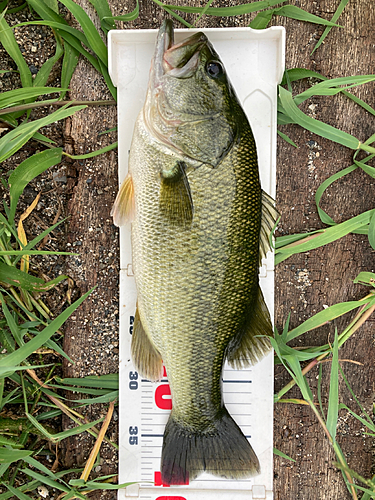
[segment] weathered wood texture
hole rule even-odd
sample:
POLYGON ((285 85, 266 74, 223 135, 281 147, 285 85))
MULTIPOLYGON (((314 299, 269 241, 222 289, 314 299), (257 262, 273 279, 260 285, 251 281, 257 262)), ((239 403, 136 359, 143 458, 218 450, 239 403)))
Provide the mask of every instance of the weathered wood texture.
MULTIPOLYGON (((374 271, 374 253, 364 236, 350 235, 321 249, 294 257, 280 264, 276 272, 276 323, 280 330, 290 311, 292 328, 327 305, 360 298, 368 293, 366 289, 352 283, 359 271, 374 271)), ((275 446, 298 460, 294 463, 275 457, 275 500, 296 499, 340 499, 351 498, 332 462, 336 460, 327 441, 309 406, 275 405, 275 446)), ((289 234, 322 227, 317 215, 314 196, 319 185, 332 174, 352 164, 352 152, 293 125, 281 128, 298 144, 298 150, 279 140, 277 171, 277 204, 282 216, 280 234, 289 234)), ((310 24, 286 20, 287 37, 286 68, 301 67, 317 71, 328 77, 335 77, 374 73, 375 65, 374 42, 375 7, 364 0, 352 0, 347 6, 339 21, 343 28, 332 30, 324 44, 311 56, 311 52, 323 29, 310 24)), ((358 331, 340 352, 340 358, 354 360, 363 364, 342 363, 343 369, 356 395, 370 413, 374 395, 375 372, 374 367, 373 319, 358 331)), ((360 170, 331 185, 324 196, 322 206, 336 221, 341 221, 374 207, 374 181, 360 170)), ((315 98, 308 101, 303 109, 310 115, 345 131, 364 141, 374 132, 375 119, 343 96, 332 98, 315 98)), ((338 437, 350 467, 369 478, 373 464, 373 439, 364 437, 358 424, 342 410, 338 427, 338 437)), ((313 331, 302 339, 304 345, 319 345, 333 339, 335 326, 341 331, 350 318, 346 317, 318 331, 313 331)), ((337 6, 337 1, 328 0, 319 2, 303 1, 300 6, 313 13, 329 19, 337 6)), ((353 92, 373 106, 374 102, 374 86, 368 85, 353 92)), ((340 380, 340 399, 357 411, 344 382, 340 380)), ((280 368, 276 368, 276 391, 290 379, 280 368)), ((326 410, 330 364, 324 364, 325 382, 324 405, 326 410)), ((317 384, 318 367, 307 377, 312 387, 317 384)), ((299 390, 294 390, 290 395, 300 397, 299 390)))
MULTIPOLYGON (((65 364, 65 376, 79 376, 116 372, 118 368, 118 271, 119 267, 117 232, 111 222, 109 213, 117 188, 117 166, 115 152, 101 157, 74 162, 70 168, 72 195, 69 207, 70 219, 69 242, 81 255, 69 258, 67 271, 82 293, 97 284, 96 290, 66 325, 65 348, 76 364, 65 364)), ((295 326, 327 305, 362 297, 367 291, 351 282, 361 270, 374 271, 374 254, 364 236, 350 235, 324 248, 294 257, 279 265, 276 274, 276 324, 279 329, 291 311, 291 326, 295 326)), ((351 498, 333 464, 334 458, 323 432, 309 408, 304 406, 277 405, 275 409, 275 446, 296 459, 294 463, 275 457, 275 500, 331 500, 351 498)), ((315 25, 277 18, 274 24, 284 24, 287 30, 287 68, 301 67, 318 71, 328 77, 375 73, 374 31, 375 7, 365 0, 351 0, 340 20, 341 29, 333 29, 316 53, 310 54, 323 29, 315 25)), ((315 191, 322 181, 335 172, 351 164, 351 151, 294 126, 282 128, 299 146, 297 150, 283 141, 279 142, 278 165, 277 205, 282 214, 279 234, 288 234, 320 228, 314 200, 315 191)), ((347 344, 340 354, 340 358, 358 361, 364 365, 343 362, 343 368, 356 394, 368 410, 373 400, 375 381, 373 331, 373 321, 369 321, 347 344)), ((114 135, 97 136, 101 132, 116 125, 116 115, 114 107, 99 107, 84 110, 67 121, 65 135, 67 147, 76 154, 97 149, 115 140, 114 135)), ((374 181, 357 171, 329 188, 321 206, 339 222, 373 207, 374 181)), ((305 103, 304 111, 365 141, 374 131, 374 119, 345 98, 338 96, 334 98, 316 98, 305 103)), ((339 438, 351 467, 368 477, 372 469, 371 438, 365 438, 353 418, 341 413, 339 423, 339 438)), ((81 60, 71 83, 71 97, 77 99, 96 99, 109 98, 102 80, 86 62, 81 60)), ((165 14, 150 1, 141 1, 140 17, 127 28, 156 28, 165 14)), ((65 450, 65 464, 83 463, 90 452, 90 440, 70 439, 65 450)), ((329 19, 338 5, 338 0, 302 0, 294 3, 308 11, 329 19)), ((312 345, 332 341, 335 325, 341 331, 348 317, 302 338, 303 345, 312 345)), ((216 18, 203 17, 199 26, 247 25, 250 19, 216 18)), ((116 471, 116 459, 111 449, 106 446, 102 452, 103 462, 100 474, 116 471)), ((126 13, 134 8, 133 2, 112 0, 113 13, 126 13)), ((366 86, 354 92, 370 104, 374 106, 374 87, 366 86)), ((280 368, 276 368, 276 391, 290 379, 280 368)), ((340 380, 341 400, 349 405, 353 404, 344 385, 340 380)), ((93 10, 88 0, 75 0, 91 14, 93 10)), ((105 410, 96 408, 89 411, 88 418, 94 418, 105 410)), ((310 384, 316 385, 317 370, 309 375, 310 384)), ((330 364, 326 363, 323 371, 328 375, 330 364)), ((297 389, 290 394, 299 397, 297 389)), ((214 5, 227 5, 225 1, 214 5)), ((327 396, 327 386, 322 397, 327 396)))

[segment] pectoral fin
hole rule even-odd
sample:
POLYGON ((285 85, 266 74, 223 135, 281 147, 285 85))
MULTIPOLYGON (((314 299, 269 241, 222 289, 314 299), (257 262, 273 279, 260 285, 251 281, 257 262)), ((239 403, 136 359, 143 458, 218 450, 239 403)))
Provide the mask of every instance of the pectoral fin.
POLYGON ((121 226, 128 222, 132 222, 134 218, 135 211, 134 190, 132 176, 128 174, 121 186, 111 211, 111 214, 113 217, 114 224, 117 226, 121 226))
POLYGON ((163 371, 162 364, 162 359, 160 354, 151 342, 141 322, 140 316, 137 308, 134 320, 131 348, 131 354, 135 367, 142 377, 152 381, 156 381, 161 380, 163 371))
POLYGON ((268 309, 265 303, 263 293, 258 285, 258 294, 255 302, 253 306, 249 311, 241 328, 229 344, 227 350, 227 358, 230 365, 237 369, 243 368, 260 360, 269 350, 271 345, 267 337, 273 335, 272 326, 268 309))
POLYGON ((186 174, 186 166, 184 162, 178 160, 171 170, 161 172, 160 200, 159 205, 161 211, 170 224, 183 227, 190 226, 193 218, 193 203, 189 183, 186 174))

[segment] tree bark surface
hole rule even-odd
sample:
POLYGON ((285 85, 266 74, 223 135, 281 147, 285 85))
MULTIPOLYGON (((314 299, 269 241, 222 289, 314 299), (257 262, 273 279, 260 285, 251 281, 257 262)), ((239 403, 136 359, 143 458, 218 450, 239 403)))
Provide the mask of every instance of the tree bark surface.
MULTIPOLYGON (((76 377, 118 372, 118 283, 119 261, 118 234, 109 213, 117 191, 117 154, 110 152, 98 157, 70 163, 70 181, 72 192, 69 208, 70 218, 68 240, 71 248, 80 254, 68 259, 67 271, 82 294, 95 285, 95 290, 66 325, 65 349, 74 362, 65 364, 65 376, 76 377)), ((361 270, 374 272, 374 253, 364 235, 349 235, 326 247, 292 257, 279 265, 276 270, 275 322, 279 332, 291 312, 290 326, 294 327, 328 305, 361 298, 368 290, 351 282, 361 270)), ((344 500, 351 497, 334 465, 335 457, 321 427, 308 406, 285 404, 276 404, 275 409, 275 447, 294 458, 295 463, 275 456, 274 471, 275 475, 274 492, 275 500, 344 500)), ((279 235, 298 233, 323 227, 318 217, 314 197, 318 186, 332 174, 352 164, 352 152, 346 148, 310 133, 293 124, 280 129, 298 144, 296 148, 279 139, 277 170, 277 206, 282 216, 279 226, 279 235)), ((332 29, 323 45, 311 56, 312 51, 323 30, 322 26, 276 17, 273 24, 283 24, 287 31, 286 68, 300 67, 317 71, 328 78, 375 73, 375 6, 364 0, 350 0, 338 22, 344 27, 332 29)), ((373 330, 374 320, 370 319, 346 344, 340 352, 343 370, 360 402, 370 413, 374 395, 375 379, 373 330)), ((65 142, 68 153, 81 154, 100 148, 116 140, 114 133, 99 136, 103 131, 116 126, 116 110, 114 106, 86 108, 66 121, 65 142)), ((374 180, 358 170, 335 183, 326 191, 321 205, 336 221, 340 222, 374 207, 374 180)), ((375 118, 342 95, 333 97, 309 99, 301 108, 309 115, 343 130, 364 141, 374 132, 375 118)), ((346 455, 349 466, 366 478, 373 473, 373 438, 364 436, 360 425, 345 412, 341 410, 338 426, 338 440, 346 455)), ((70 86, 72 99, 111 99, 103 80, 86 61, 80 60, 70 86)), ((130 28, 157 28, 166 14, 151 1, 140 1, 140 18, 123 27, 130 28)), ((350 319, 349 315, 297 340, 296 345, 318 345, 333 341, 335 327, 340 333, 350 319)), ((80 437, 67 440, 64 460, 67 465, 84 463, 91 450, 92 440, 80 437)), ((330 19, 339 4, 338 0, 302 0, 294 3, 311 13, 330 19)), ((204 16, 197 26, 247 26, 251 18, 220 18, 204 16)), ((116 456, 106 444, 103 450, 100 474, 116 472, 116 456)), ((356 95, 374 107, 374 86, 370 84, 353 90, 356 95)), ((132 10, 135 4, 121 0, 111 0, 113 14, 123 14, 132 10)), ((323 407, 327 412, 329 362, 323 364, 323 407)), ((359 413, 342 379, 340 379, 340 400, 359 413)), ((275 391, 280 390, 290 379, 280 367, 275 368, 275 391)), ((96 406, 87 411, 87 417, 93 419, 105 412, 104 408, 96 406)), ((318 371, 316 367, 308 376, 309 384, 316 389, 318 371)), ((88 0, 75 0, 94 18, 92 7, 88 0)), ((287 396, 301 397, 297 389, 293 389, 287 396)), ((303 91, 303 83, 295 86, 296 91, 303 91)), ((226 6, 227 2, 215 2, 215 6, 226 6)), ((116 427, 112 426, 112 436, 116 438, 116 427)))

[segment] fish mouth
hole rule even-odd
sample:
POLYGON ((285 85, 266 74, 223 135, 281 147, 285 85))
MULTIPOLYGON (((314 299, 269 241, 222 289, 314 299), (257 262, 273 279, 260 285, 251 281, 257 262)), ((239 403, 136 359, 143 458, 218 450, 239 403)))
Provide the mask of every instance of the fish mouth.
POLYGON ((154 86, 157 87, 161 82, 163 76, 167 74, 179 78, 187 78, 193 75, 198 65, 200 52, 202 48, 208 41, 207 37, 202 33, 197 33, 179 43, 174 45, 174 37, 173 22, 168 19, 163 21, 162 25, 158 33, 153 64, 154 70, 154 86))

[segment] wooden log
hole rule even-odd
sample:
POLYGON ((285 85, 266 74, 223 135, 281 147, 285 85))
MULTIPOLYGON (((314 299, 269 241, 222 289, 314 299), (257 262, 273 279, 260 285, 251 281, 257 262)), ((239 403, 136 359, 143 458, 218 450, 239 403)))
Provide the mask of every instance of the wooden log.
MULTIPOLYGON (((117 189, 117 171, 116 154, 111 152, 99 157, 75 162, 70 167, 72 195, 69 205, 70 220, 68 242, 79 255, 68 259, 68 273, 74 280, 81 294, 97 284, 93 293, 66 325, 65 349, 76 364, 65 363, 65 376, 77 377, 118 371, 118 236, 109 214, 117 189)), ((279 265, 276 271, 276 326, 280 329, 291 311, 291 327, 295 326, 327 305, 362 297, 367 290, 351 282, 360 271, 374 271, 373 253, 365 236, 350 235, 326 247, 291 258, 279 265)), ((324 434, 309 407, 277 404, 275 408, 275 446, 296 459, 295 463, 275 457, 275 500, 302 499, 306 500, 327 499, 332 500, 350 498, 340 474, 333 464, 335 458, 324 434)), ((322 227, 315 207, 314 194, 321 182, 335 172, 351 164, 352 151, 294 126, 288 126, 281 129, 297 143, 298 150, 279 140, 278 163, 277 205, 282 215, 278 234, 290 234, 322 227)), ((364 0, 351 0, 339 21, 343 28, 333 28, 322 46, 311 56, 312 50, 324 28, 320 26, 277 17, 274 24, 284 24, 287 30, 287 68, 300 67, 321 72, 324 76, 334 77, 374 73, 374 27, 375 7, 364 0)), ((340 358, 362 362, 363 366, 345 362, 343 368, 356 395, 368 411, 372 403, 375 379, 374 346, 371 336, 373 322, 369 321, 347 344, 340 352, 340 358)), ((66 121, 65 138, 68 152, 79 154, 99 148, 114 141, 114 134, 99 136, 100 131, 116 126, 116 113, 113 107, 88 108, 66 121)), ((342 96, 309 99, 302 108, 312 116, 365 140, 374 131, 374 118, 342 96)), ((335 183, 326 193, 322 206, 338 222, 373 207, 373 180, 362 172, 358 171, 335 183)), ((372 438, 365 438, 355 420, 341 411, 338 428, 338 436, 350 466, 363 476, 370 477, 372 438)), ((77 99, 97 99, 110 98, 102 78, 82 59, 71 83, 71 97, 77 99)), ((92 438, 80 437, 65 441, 64 460, 66 465, 82 464, 90 453, 92 438)), ((140 18, 125 26, 131 28, 158 28, 165 14, 152 2, 140 1, 140 18)), ((340 332, 349 319, 345 318, 304 336, 296 345, 317 345, 333 340, 334 327, 340 332)), ((312 13, 330 19, 338 4, 338 0, 301 0, 297 5, 312 13)), ((250 18, 218 18, 204 16, 198 26, 234 26, 247 25, 250 18)), ((100 474, 116 472, 116 456, 106 444, 101 452, 102 460, 100 474)), ((372 106, 373 102, 373 85, 353 91, 372 106)), ((115 14, 123 14, 132 10, 135 5, 128 3, 126 12, 120 0, 111 0, 111 6, 115 14)), ((279 390, 290 378, 277 366, 274 389, 279 390)), ((341 400, 355 409, 343 382, 340 380, 341 400)), ((96 406, 87 410, 87 418, 94 419, 105 411, 96 406)), ((75 0, 94 18, 91 4, 86 0, 75 0)), ((316 389, 316 369, 309 374, 309 383, 316 389)), ((324 363, 325 384, 329 375, 330 363, 324 363)), ((324 385, 323 404, 326 409, 328 388, 324 385)), ((289 394, 299 398, 299 391, 295 389, 289 394)), ((112 427, 112 434, 116 438, 116 428, 112 427)), ((226 6, 224 1, 214 5, 226 6)))
MULTIPOLYGON (((374 271, 374 253, 364 235, 350 235, 320 249, 296 256, 281 263, 276 269, 276 323, 279 331, 290 312, 292 328, 327 306, 344 301, 359 299, 367 294, 367 289, 351 282, 360 271, 374 271)), ((333 462, 337 460, 319 424, 308 406, 277 404, 275 408, 275 446, 295 459, 295 463, 275 456, 275 500, 296 499, 340 499, 351 498, 333 462)), ((281 128, 298 146, 298 150, 279 139, 277 170, 277 207, 283 215, 279 227, 279 234, 291 234, 323 227, 318 217, 314 197, 318 186, 332 174, 352 164, 352 151, 308 132, 291 124, 281 128)), ((349 2, 338 23, 344 28, 331 30, 324 44, 311 56, 312 51, 323 29, 315 25, 288 20, 283 22, 287 31, 286 68, 301 67, 319 72, 328 78, 373 73, 375 66, 374 52, 366 49, 375 43, 373 28, 375 7, 362 0, 349 2)), ((372 338, 373 319, 367 322, 346 344, 339 354, 340 359, 355 360, 363 365, 343 362, 342 367, 356 395, 371 415, 374 392, 374 346, 372 338)), ((345 97, 341 95, 327 98, 318 97, 308 100, 303 110, 309 115, 347 132, 364 141, 374 132, 375 118, 345 97)), ((324 195, 322 206, 338 223, 373 207, 374 180, 358 170, 331 186, 324 195)), ((349 466, 365 477, 371 477, 373 438, 364 436, 358 423, 344 411, 340 411, 338 426, 338 440, 347 458, 349 466)), ((305 336, 294 345, 322 345, 328 341, 333 342, 335 326, 340 333, 353 315, 347 316, 305 336)), ((330 19, 339 2, 328 0, 323 2, 301 1, 300 6, 312 13, 330 19)), ((340 377, 340 400, 360 414, 360 409, 353 402, 344 382, 340 377)), ((354 94, 373 105, 373 84, 353 90, 354 94)), ((284 370, 277 366, 275 373, 275 390, 279 390, 289 379, 284 370)), ((323 405, 326 413, 330 363, 324 363, 324 380, 323 405)), ((318 368, 314 368, 308 376, 309 385, 316 391, 318 368)), ((301 397, 300 392, 295 389, 288 396, 301 397)))

